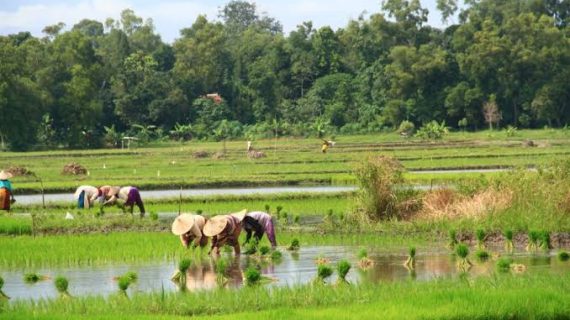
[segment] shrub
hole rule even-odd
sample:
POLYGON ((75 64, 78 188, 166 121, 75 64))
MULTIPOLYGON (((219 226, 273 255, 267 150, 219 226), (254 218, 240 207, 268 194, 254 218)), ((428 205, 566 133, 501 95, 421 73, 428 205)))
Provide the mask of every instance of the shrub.
POLYGON ((400 134, 407 137, 411 137, 414 133, 415 129, 415 125, 412 122, 405 120, 401 122, 397 131, 400 134))
POLYGON ((356 168, 355 173, 359 185, 359 189, 356 194, 356 209, 353 213, 357 221, 364 223, 371 221, 385 220, 392 217, 397 216, 396 208, 397 200, 397 195, 394 189, 395 185, 403 182, 403 167, 398 160, 390 157, 380 156, 369 157, 356 168))
POLYGON ((445 127, 445 122, 439 123, 434 120, 424 125, 416 132, 415 136, 425 140, 437 140, 441 139, 448 134, 448 130, 446 126, 445 127))

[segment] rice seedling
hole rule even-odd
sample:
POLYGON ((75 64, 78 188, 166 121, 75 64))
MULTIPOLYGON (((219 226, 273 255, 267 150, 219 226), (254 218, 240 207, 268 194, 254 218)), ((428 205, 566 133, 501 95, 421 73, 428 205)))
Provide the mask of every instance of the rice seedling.
POLYGON ((501 257, 496 263, 496 267, 499 272, 508 272, 510 269, 512 263, 512 259, 505 257, 501 257))
POLYGON ((508 229, 504 231, 503 234, 505 238, 505 250, 509 253, 511 253, 512 252, 514 248, 513 241, 513 231, 510 229, 508 229))
POLYGON ((484 243, 486 234, 484 230, 482 229, 477 229, 476 232, 477 245, 477 249, 482 250, 485 248, 485 244, 484 243))
POLYGON ((149 215, 151 220, 156 221, 157 221, 159 217, 158 215, 159 214, 154 211, 150 211, 150 214, 149 215))
POLYGON ((456 230, 452 229, 450 229, 448 233, 449 239, 448 243, 448 247, 452 250, 454 250, 456 245, 458 244, 457 235, 456 230))
POLYGON ((29 284, 34 284, 38 282, 38 281, 42 281, 48 279, 48 277, 46 276, 39 275, 35 273, 26 273, 23 278, 24 282, 25 282, 29 284))
POLYGON ((298 239, 296 238, 294 238, 291 243, 287 250, 292 251, 298 251, 300 248, 300 244, 298 239))
POLYGON ((66 299, 71 298, 71 296, 68 292, 68 287, 69 283, 67 279, 66 278, 62 276, 57 276, 54 282, 56 289, 59 293, 61 298, 66 299))
POLYGON ((249 267, 245 270, 244 275, 244 280, 247 286, 253 286, 259 284, 259 283, 261 279, 262 278, 261 273, 257 268, 253 267, 249 267))
POLYGON ((540 237, 540 232, 532 230, 528 232, 528 242, 526 248, 527 251, 532 252, 536 251, 538 249, 538 245, 540 237))
POLYGON ((299 214, 295 214, 294 217, 294 223, 295 225, 299 225, 300 223, 300 216, 299 214))
POLYGON ((282 253, 278 250, 274 250, 271 254, 271 260, 274 261, 280 261, 282 258, 282 253))
POLYGON ((187 258, 184 258, 179 261, 178 265, 178 269, 176 270, 174 274, 171 278, 172 281, 181 285, 182 287, 186 282, 186 278, 187 270, 190 268, 191 264, 191 260, 187 258))
POLYGON ((268 246, 262 246, 259 248, 259 252, 261 256, 266 256, 270 251, 270 247, 268 246))
POLYGON ((347 279, 346 281, 346 276, 350 270, 352 266, 351 265, 347 260, 342 260, 337 263, 337 272, 338 276, 337 283, 348 283, 347 279))
POLYGON ((484 249, 480 249, 475 252, 475 256, 477 257, 479 261, 486 261, 490 257, 489 253, 485 250, 484 249))
POLYGON ((286 225, 289 223, 288 220, 288 214, 287 212, 283 212, 281 219, 283 224, 286 225))
POLYGON ((333 269, 327 264, 319 264, 317 267, 317 274, 316 283, 324 283, 326 279, 332 275, 333 273, 333 269))
POLYGON ((564 251, 560 251, 557 256, 560 261, 568 261, 570 258, 570 254, 568 252, 564 251))
POLYGON ((223 287, 227 282, 228 280, 227 273, 229 266, 230 262, 228 258, 226 257, 222 257, 218 259, 215 262, 214 268, 216 273, 216 283, 217 283, 219 287, 223 287))
POLYGON ((270 205, 269 204, 265 204, 264 209, 265 207, 265 212, 270 213, 270 205))
POLYGON ((367 270, 373 266, 374 265, 374 261, 369 258, 367 250, 364 248, 363 248, 359 250, 358 256, 359 260, 358 264, 359 268, 363 270, 367 270))
POLYGON ((136 272, 132 271, 129 271, 125 273, 124 277, 128 278, 131 283, 133 283, 137 281, 138 279, 138 274, 136 272))
POLYGON ((0 276, 0 299, 5 300, 11 299, 10 298, 10 297, 5 294, 2 289, 4 284, 4 280, 3 277, 0 276))
POLYGON ((471 266, 473 264, 469 261, 468 257, 469 253, 469 249, 467 245, 462 243, 459 243, 456 247, 455 251, 456 255, 460 258, 457 263, 458 268, 463 271, 468 270, 471 266))
POLYGON ((246 255, 252 255, 256 253, 257 251, 257 242, 255 241, 251 241, 247 243, 246 243, 244 248, 244 252, 242 252, 246 255))
POLYGON ((126 292, 132 282, 131 281, 129 277, 122 275, 124 276, 119 277, 117 284, 118 283, 119 292, 126 297, 128 297, 127 292, 126 292))
POLYGON ((546 251, 550 249, 551 248, 550 239, 550 235, 548 231, 541 231, 539 235, 538 244, 539 242, 539 248, 546 251))
POLYGON ((414 269, 415 267, 415 262, 416 248, 414 247, 410 247, 408 253, 409 251, 408 257, 404 264, 408 269, 414 269))
POLYGON ((276 214, 279 219, 281 212, 283 208, 283 206, 279 205, 277 206, 276 207, 276 214))

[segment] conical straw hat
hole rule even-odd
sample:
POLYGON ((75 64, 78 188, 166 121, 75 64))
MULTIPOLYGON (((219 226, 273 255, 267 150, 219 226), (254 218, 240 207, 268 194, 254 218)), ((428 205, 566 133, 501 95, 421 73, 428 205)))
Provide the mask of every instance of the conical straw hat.
POLYGON ((0 172, 0 180, 6 180, 12 177, 12 174, 8 172, 6 172, 3 170, 1 171, 0 172))
POLYGON ((244 219, 247 213, 247 209, 243 209, 242 211, 235 213, 229 214, 232 216, 238 219, 240 223, 243 219, 244 219))
POLYGON ((203 234, 209 237, 211 237, 219 235, 225 228, 228 223, 228 216, 224 215, 220 215, 222 216, 216 216, 208 220, 207 221, 203 229, 203 234))
POLYGON ((195 220, 193 215, 191 214, 184 213, 175 218, 175 219, 172 225, 172 233, 176 235, 181 235, 187 233, 194 226, 195 220))

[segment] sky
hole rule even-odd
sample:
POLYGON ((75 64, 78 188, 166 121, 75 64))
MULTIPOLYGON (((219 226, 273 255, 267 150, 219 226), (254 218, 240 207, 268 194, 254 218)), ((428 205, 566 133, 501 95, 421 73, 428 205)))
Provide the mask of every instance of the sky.
MULTIPOLYGON (((144 18, 152 18, 157 32, 165 42, 172 43, 179 35, 180 30, 191 26, 199 14, 205 14, 209 20, 218 20, 218 11, 230 0, 83 0, 76 1, 68 0, 0 0, 0 34, 4 35, 16 33, 22 31, 29 31, 35 36, 43 36, 41 30, 46 26, 62 22, 66 24, 65 30, 69 30, 72 26, 84 18, 96 20, 103 23, 108 18, 118 19, 122 10, 129 8, 134 10, 135 14, 144 18)), ((381 0, 263 0, 256 0, 256 4, 259 12, 265 12, 268 16, 273 17, 282 23, 286 35, 304 21, 312 21, 315 28, 329 25, 335 30, 346 26, 350 19, 356 19, 363 13, 367 14, 380 12, 381 0)), ((442 24, 440 14, 436 9, 436 0, 421 0, 422 6, 430 11, 428 24, 439 28, 446 26, 442 24)))

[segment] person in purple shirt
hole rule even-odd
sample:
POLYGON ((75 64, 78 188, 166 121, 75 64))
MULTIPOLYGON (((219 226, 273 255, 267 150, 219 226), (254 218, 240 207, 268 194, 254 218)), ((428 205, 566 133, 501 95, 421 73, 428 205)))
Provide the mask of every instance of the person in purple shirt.
POLYGON ((258 211, 254 211, 246 214, 242 222, 243 228, 247 232, 245 243, 249 242, 252 236, 259 242, 266 232, 268 239, 274 249, 277 245, 275 235, 274 225, 272 219, 271 215, 265 212, 258 211))

